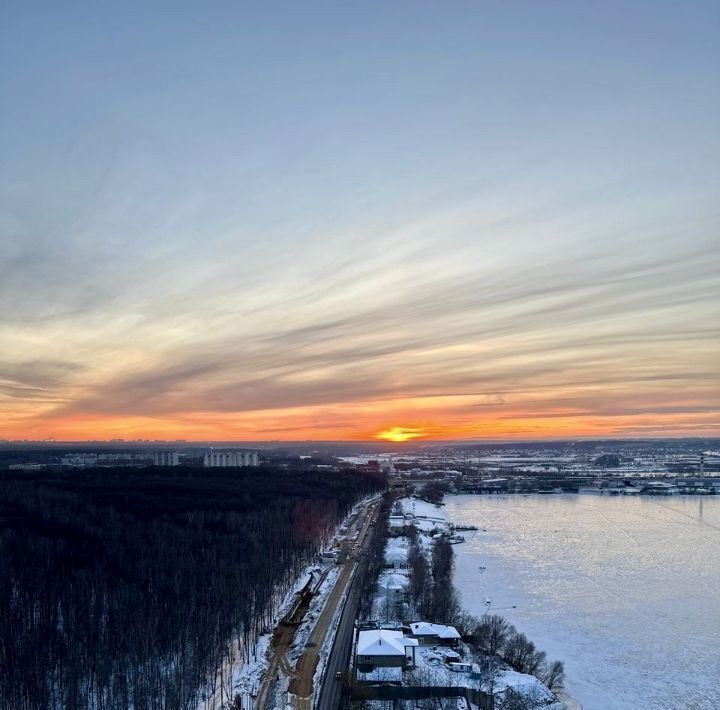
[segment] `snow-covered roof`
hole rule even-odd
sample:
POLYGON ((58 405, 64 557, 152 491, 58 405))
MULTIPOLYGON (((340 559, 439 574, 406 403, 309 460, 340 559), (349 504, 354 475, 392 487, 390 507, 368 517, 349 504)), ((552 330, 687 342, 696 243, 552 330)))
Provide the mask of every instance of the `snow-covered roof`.
POLYGON ((370 656, 405 656, 405 646, 418 646, 418 640, 404 637, 402 631, 382 629, 372 629, 358 632, 357 651, 357 655, 370 656))
POLYGON ((461 637, 456 628, 452 626, 437 624, 426 622, 415 622, 410 624, 411 633, 415 636, 436 636, 441 639, 460 639, 461 637))
POLYGON ((407 562, 409 550, 407 544, 400 538, 392 538, 388 540, 384 555, 387 563, 403 563, 407 562))
POLYGON ((391 550, 385 553, 385 559, 386 563, 391 564, 403 564, 407 562, 407 556, 401 552, 397 550, 391 550))
POLYGON ((409 547, 404 538, 390 538, 387 543, 384 555, 386 563, 391 564, 404 564, 407 562, 409 553, 409 547))

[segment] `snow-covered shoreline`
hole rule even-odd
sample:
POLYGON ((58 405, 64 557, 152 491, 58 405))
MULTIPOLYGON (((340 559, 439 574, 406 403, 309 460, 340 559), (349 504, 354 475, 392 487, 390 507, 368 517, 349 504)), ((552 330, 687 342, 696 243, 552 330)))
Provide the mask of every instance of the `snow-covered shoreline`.
POLYGON ((456 584, 470 613, 483 613, 486 598, 491 598, 492 608, 512 622, 550 656, 566 662, 568 692, 587 710, 685 709, 702 710, 720 706, 720 688, 716 681, 716 670, 720 665, 720 628, 707 620, 720 618, 720 603, 715 590, 720 583, 720 499, 652 499, 562 496, 469 496, 447 496, 445 508, 454 522, 478 525, 481 529, 456 548, 456 584))
MULTIPOLYGON (((462 687, 480 689, 502 696, 511 689, 528 699, 532 698, 533 706, 550 710, 564 710, 565 706, 534 676, 512 670, 504 663, 500 663, 497 672, 492 674, 491 685, 486 686, 487 678, 471 673, 459 673, 450 666, 451 657, 462 658, 472 666, 472 653, 465 643, 459 642, 456 649, 439 646, 421 645, 415 649, 415 667, 401 674, 402 684, 447 687, 462 687)), ((394 603, 395 596, 402 597, 408 588, 411 573, 408 567, 411 539, 402 536, 388 538, 384 552, 387 568, 381 572, 373 605, 374 617, 381 625, 401 628, 402 614, 406 605, 394 603)), ((390 529, 400 533, 407 527, 415 527, 417 542, 421 549, 430 554, 436 540, 453 533, 453 523, 443 507, 415 498, 402 498, 395 502, 390 520, 390 529)))

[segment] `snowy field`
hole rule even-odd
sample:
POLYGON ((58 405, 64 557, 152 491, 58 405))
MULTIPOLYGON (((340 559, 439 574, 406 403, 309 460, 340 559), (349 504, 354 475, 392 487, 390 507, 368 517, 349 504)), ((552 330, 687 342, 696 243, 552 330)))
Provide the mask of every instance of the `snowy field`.
POLYGON ((720 497, 623 498, 577 495, 537 496, 447 496, 445 511, 453 523, 478 525, 480 531, 464 533, 468 542, 456 546, 455 583, 461 593, 464 608, 475 614, 484 613, 486 597, 491 600, 490 611, 503 614, 553 659, 565 661, 568 692, 588 710, 707 710, 720 709, 720 497))

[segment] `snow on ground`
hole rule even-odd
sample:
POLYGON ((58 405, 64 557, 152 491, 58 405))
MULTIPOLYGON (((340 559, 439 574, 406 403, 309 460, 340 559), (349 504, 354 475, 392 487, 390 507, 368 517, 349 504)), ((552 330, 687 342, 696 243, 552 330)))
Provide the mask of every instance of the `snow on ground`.
POLYGON ((703 710, 720 707, 720 624, 708 622, 720 619, 720 554, 720 497, 641 498, 636 497, 560 496, 448 496, 447 509, 454 520, 487 528, 456 548, 455 582, 468 612, 479 615, 486 611, 485 598, 493 600, 489 612, 503 615, 551 658, 562 660, 566 666, 568 692, 587 710, 703 710))
MULTIPOLYGON (((232 697, 238 693, 243 699, 244 704, 249 703, 252 696, 257 692, 268 665, 268 654, 272 636, 271 632, 259 636, 251 662, 243 662, 236 643, 234 653, 228 664, 230 668, 225 668, 224 672, 230 671, 231 677, 224 683, 225 689, 230 688, 232 697)), ((312 575, 317 578, 321 571, 322 567, 314 563, 307 566, 299 576, 284 598, 279 608, 276 617, 280 618, 288 612, 292 605, 295 595, 305 586, 312 575)), ((221 697, 226 700, 228 695, 220 691, 219 683, 215 695, 199 700, 197 710, 217 709, 221 707, 221 697)))
POLYGON ((388 538, 387 545, 385 545, 385 561, 388 562, 393 558, 397 556, 402 557, 407 561, 408 554, 410 551, 410 541, 405 537, 393 537, 388 538))
POLYGON ((384 555, 386 564, 390 564, 396 566, 407 563, 410 547, 410 543, 408 539, 404 537, 392 537, 387 540, 384 555))
MULTIPOLYGON (((471 655, 468 647, 461 643, 459 648, 424 646, 416 647, 416 669, 402 673, 402 684, 480 688, 482 681, 468 672, 452 671, 447 661, 456 660, 458 652, 463 663, 470 661, 471 655)), ((450 529, 447 516, 443 508, 419 499, 405 498, 399 500, 393 512, 398 513, 390 522, 396 526, 414 525, 420 533, 419 541, 422 546, 431 546, 433 541, 428 533, 439 530, 445 532, 450 529)), ((494 690, 495 694, 504 694, 509 688, 533 700, 535 707, 545 710, 562 710, 564 706, 537 678, 505 668, 495 677, 494 690)), ((409 571, 390 568, 381 571, 373 604, 373 618, 400 623, 400 618, 393 618, 403 607, 387 603, 395 589, 405 589, 409 584, 409 571)), ((407 559, 410 543, 406 537, 390 537, 385 549, 386 563, 407 559)), ((373 674, 358 674, 358 680, 381 682, 396 680, 397 671, 393 669, 376 669, 373 674)), ((443 704, 443 707, 466 707, 465 700, 458 700, 457 706, 443 704)))
POLYGON ((445 698, 443 699, 429 699, 422 701, 422 706, 413 700, 404 701, 400 700, 393 703, 377 700, 363 701, 363 707, 367 710, 388 710, 389 707, 393 707, 399 710, 416 710, 420 707, 436 710, 478 710, 463 698, 445 698))
POLYGON ((377 683, 400 683, 402 679, 402 669, 399 667, 375 667, 372 671, 366 672, 357 671, 357 680, 362 682, 377 683))
POLYGON ((430 533, 434 531, 447 532, 449 528, 447 516, 442 507, 416 498, 403 498, 398 500, 394 506, 389 519, 390 528, 395 528, 413 525, 421 532, 430 533))
POLYGON ((381 573, 378 581, 379 593, 384 597, 386 592, 396 590, 404 590, 408 587, 410 582, 409 577, 409 573, 405 571, 401 572, 390 570, 386 570, 381 573))
MULTIPOLYGON (((420 646, 415 649, 416 669, 405 674, 405 680, 415 685, 434 685, 446 687, 463 687, 483 689, 483 681, 479 678, 473 678, 470 672, 455 672, 448 663, 448 657, 454 657, 454 653, 461 653, 463 663, 470 663, 470 654, 462 644, 458 649, 439 646, 420 646)), ((544 705, 555 702, 554 696, 538 679, 531 675, 519 673, 508 668, 500 671, 494 680, 494 694, 503 693, 509 688, 534 700, 537 705, 544 705)))
MULTIPOLYGON (((293 638, 293 642, 286 655, 287 662, 293 668, 302 654, 317 619, 321 612, 329 594, 333 588, 340 570, 338 566, 332 565, 329 569, 328 574, 320 586, 318 592, 311 602, 302 623, 297 629, 293 638)), ((280 669, 279 680, 274 681, 268 694, 268 699, 273 698, 273 707, 292 709, 292 704, 288 701, 290 677, 280 669)))
POLYGON ((520 673, 511 669, 507 669, 500 672, 495 681, 495 693, 502 692, 510 689, 529 697, 533 698, 537 703, 551 703, 555 701, 554 695, 538 679, 531 675, 520 673))
POLYGON ((403 498, 398 501, 404 515, 412 515, 416 517, 425 518, 442 522, 447 522, 447 517, 442 507, 420 499, 412 498, 403 498))
MULTIPOLYGON (((232 689, 231 695, 239 694, 243 698, 243 706, 250 704, 250 698, 257 690, 267 669, 272 631, 259 637, 253 658, 249 663, 243 663, 235 642, 235 653, 223 669, 223 673, 231 672, 231 678, 223 685, 232 689)), ((327 575, 313 599, 302 623, 297 630, 291 647, 288 654, 288 662, 294 665, 303 651, 314 625, 339 574, 339 568, 331 564, 327 575)), ((283 599, 275 616, 279 620, 290 610, 296 594, 306 585, 311 576, 317 580, 326 566, 311 562, 301 573, 283 599)), ((358 501, 347 516, 337 524, 333 533, 329 538, 342 537, 341 531, 347 524, 347 519, 378 497, 377 493, 358 501)), ((196 710, 215 710, 221 706, 220 694, 218 690, 212 698, 208 696, 210 691, 207 687, 200 695, 196 710), (203 694, 209 697, 203 698, 203 694)), ((275 696, 278 708, 285 704, 283 698, 287 695, 288 680, 283 674, 268 695, 275 696)), ((321 665, 326 659, 321 655, 321 665)))
MULTIPOLYGON (((232 695, 241 694, 244 704, 250 703, 250 698, 257 690, 267 669, 272 631, 259 637, 255 653, 250 663, 243 663, 237 651, 230 662, 232 678, 225 685, 232 688, 232 695)), ((332 564, 317 594, 313 599, 302 623, 296 632, 293 643, 288 654, 288 660, 293 666, 302 653, 311 631, 338 576, 339 568, 332 564)), ((310 578, 318 579, 325 566, 313 562, 303 570, 285 596, 276 614, 276 619, 280 619, 290 610, 296 594, 305 586, 310 578)), ((220 707, 219 692, 214 697, 198 701, 197 710, 215 709, 220 707)), ((286 693, 288 680, 281 675, 281 680, 275 684, 272 694, 279 698, 286 693)), ((348 516, 354 514, 370 500, 372 496, 357 503, 348 516)), ((334 534, 336 537, 347 521, 347 517, 337 524, 334 534)))
POLYGON ((255 657, 250 663, 244 664, 234 669, 232 682, 233 692, 242 695, 255 695, 258 690, 262 676, 266 670, 267 664, 267 655, 271 639, 271 634, 262 635, 257 644, 255 657))
POLYGON ((339 566, 332 566, 320 587, 317 594, 312 600, 301 625, 297 629, 288 653, 288 659, 293 666, 303 653, 306 644, 318 617, 322 611, 328 596, 334 587, 340 568, 339 566))

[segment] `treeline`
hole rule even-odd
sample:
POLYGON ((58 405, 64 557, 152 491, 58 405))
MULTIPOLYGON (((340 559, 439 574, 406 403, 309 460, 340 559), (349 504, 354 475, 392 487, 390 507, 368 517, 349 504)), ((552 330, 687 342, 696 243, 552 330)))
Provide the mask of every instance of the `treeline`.
POLYGON ((452 624, 464 631, 463 638, 476 653, 486 678, 491 678, 499 668, 497 664, 493 668, 492 657, 502 660, 513 669, 519 672, 534 675, 552 691, 560 689, 564 681, 564 667, 561 661, 549 662, 544 652, 537 649, 534 644, 503 617, 496 615, 487 615, 477 618, 462 612, 459 596, 453 584, 454 552, 446 538, 439 538, 433 542, 429 557, 421 545, 417 529, 412 525, 403 528, 403 534, 411 540, 408 560, 410 568, 409 601, 411 605, 411 616, 437 623, 452 624))
POLYGON ((367 619, 371 617, 376 584, 381 571, 384 566, 384 551, 388 537, 388 518, 390 513, 391 501, 390 493, 386 492, 382 499, 377 512, 378 524, 374 526, 375 531, 370 541, 367 558, 367 567, 364 575, 365 583, 359 596, 358 613, 358 618, 367 619))
POLYGON ((409 527, 410 547, 408 558, 410 569, 409 600, 415 617, 425 619, 437 623, 449 624, 455 622, 460 612, 459 598, 453 584, 454 554, 452 547, 445 537, 439 538, 433 543, 429 561, 419 542, 416 527, 409 527))
POLYGON ((301 473, 270 469, 104 469, 52 475, 5 474, 0 477, 0 707, 4 710, 188 710, 196 708, 202 689, 215 682, 215 671, 235 648, 249 658, 259 634, 271 624, 280 600, 304 566, 316 555, 325 538, 357 499, 384 488, 384 479, 371 473, 306 471, 301 473))
POLYGON ((431 481, 424 484, 418 492, 417 495, 421 499, 434 504, 441 504, 446 493, 448 493, 451 487, 446 483, 435 481, 431 481))
POLYGON ((538 650, 528 638, 503 617, 498 615, 485 615, 479 619, 468 617, 463 620, 466 625, 471 627, 469 632, 465 637, 466 642, 475 650, 485 655, 496 656, 505 661, 510 667, 519 672, 534 675, 553 692, 562 688, 565 676, 563 663, 559 661, 548 662, 545 652, 538 650))

